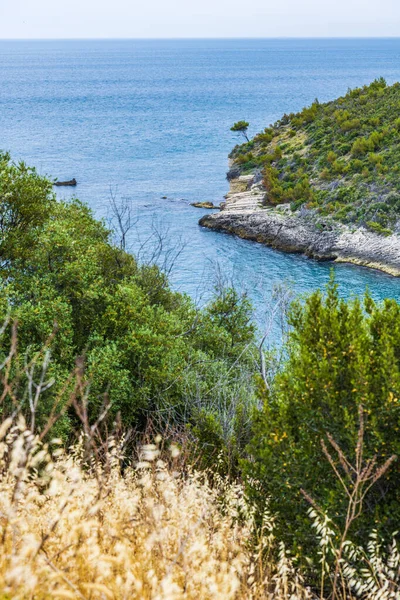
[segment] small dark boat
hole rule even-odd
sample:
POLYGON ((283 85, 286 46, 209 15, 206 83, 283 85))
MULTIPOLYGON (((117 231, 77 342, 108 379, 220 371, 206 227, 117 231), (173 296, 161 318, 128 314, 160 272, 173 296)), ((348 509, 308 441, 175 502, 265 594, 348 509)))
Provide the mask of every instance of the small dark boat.
POLYGON ((65 181, 58 181, 54 182, 53 186, 76 186, 77 184, 77 182, 75 178, 71 179, 73 180, 65 181))

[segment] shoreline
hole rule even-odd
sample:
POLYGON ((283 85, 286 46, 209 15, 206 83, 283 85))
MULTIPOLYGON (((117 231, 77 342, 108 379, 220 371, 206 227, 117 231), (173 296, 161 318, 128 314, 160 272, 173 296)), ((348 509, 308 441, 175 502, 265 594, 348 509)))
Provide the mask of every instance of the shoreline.
POLYGON ((231 192, 227 194, 225 203, 219 213, 207 214, 200 219, 199 224, 203 227, 236 235, 242 238, 260 243, 284 252, 302 254, 318 261, 330 261, 347 263, 379 270, 396 277, 400 277, 400 236, 393 234, 386 237, 370 231, 362 227, 354 228, 339 223, 321 222, 317 223, 308 215, 304 216, 291 212, 289 206, 284 205, 274 208, 262 208, 261 204, 265 194, 258 184, 250 187, 251 179, 247 176, 231 181, 231 192))

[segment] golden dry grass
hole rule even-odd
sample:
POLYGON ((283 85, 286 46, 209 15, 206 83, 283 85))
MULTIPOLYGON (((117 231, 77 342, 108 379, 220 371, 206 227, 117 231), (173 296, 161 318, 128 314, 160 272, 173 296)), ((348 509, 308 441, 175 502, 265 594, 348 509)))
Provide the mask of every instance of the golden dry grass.
POLYGON ((174 473, 174 460, 168 465, 159 457, 156 445, 144 446, 140 464, 121 472, 117 448, 110 447, 106 469, 90 468, 82 460, 83 446, 79 445, 67 453, 41 445, 20 420, 18 425, 5 422, 1 428, 0 528, 1 544, 0 569, 0 598, 31 598, 36 600, 54 598, 179 600, 184 598, 198 600, 270 598, 307 598, 310 594, 302 586, 283 550, 278 565, 266 567, 260 555, 267 553, 272 537, 267 526, 255 549, 249 543, 253 533, 253 515, 245 500, 241 487, 221 481, 212 487, 197 473, 174 473))
MULTIPOLYGON (((45 445, 28 429, 22 417, 4 420, 0 427, 0 600, 19 599, 42 600, 51 598, 153 600, 306 600, 315 597, 291 562, 283 545, 275 541, 273 519, 266 508, 262 527, 256 527, 254 510, 247 501, 242 487, 213 474, 211 486, 205 475, 186 469, 173 445, 161 456, 158 442, 142 446, 138 461, 122 468, 127 462, 114 439, 97 448, 85 437, 74 447, 65 452, 57 439, 45 445)), ((395 540, 386 551, 375 533, 366 551, 353 545, 347 546, 340 563, 340 584, 335 595, 331 584, 321 588, 318 598, 380 600, 400 600, 400 553, 395 540)), ((330 545, 333 558, 337 555, 330 518, 320 518, 315 512, 313 520, 325 570, 330 545)), ((332 566, 325 578, 334 581, 332 566)))

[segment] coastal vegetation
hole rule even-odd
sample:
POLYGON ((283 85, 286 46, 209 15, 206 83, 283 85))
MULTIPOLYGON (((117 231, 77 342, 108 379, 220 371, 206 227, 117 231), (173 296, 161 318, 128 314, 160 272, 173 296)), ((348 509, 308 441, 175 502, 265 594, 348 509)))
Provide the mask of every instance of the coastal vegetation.
MULTIPOLYGON (((79 201, 57 201, 49 181, 24 164, 14 164, 6 153, 0 156, 0 252, 1 256, 0 351, 0 589, 1 598, 137 598, 168 599, 192 598, 257 599, 332 598, 398 599, 400 559, 396 533, 400 516, 399 474, 400 306, 392 300, 376 305, 367 293, 363 302, 341 300, 333 277, 327 289, 295 302, 287 310, 285 301, 280 303, 285 334, 283 349, 266 351, 256 332, 249 300, 233 288, 216 287, 214 298, 203 308, 170 288, 166 273, 156 265, 144 263, 125 251, 125 245, 79 201)), ((269 167, 278 168, 285 155, 280 144, 269 167)), ((383 90, 382 98, 388 90, 380 81, 371 90, 383 90)))
POLYGON ((249 143, 249 139, 247 135, 249 124, 249 123, 243 120, 237 122, 231 127, 231 131, 237 133, 241 134, 245 139, 249 143))
MULTIPOLYGON (((400 306, 392 299, 377 306, 367 293, 362 304, 358 299, 347 302, 339 298, 336 286, 332 280, 324 296, 318 291, 309 296, 306 301, 293 303, 288 317, 291 327, 287 345, 288 357, 270 387, 262 389, 263 408, 255 418, 251 443, 247 449, 250 457, 245 460, 243 466, 245 473, 259 484, 250 490, 256 499, 260 494, 261 504, 267 494, 271 499, 271 508, 279 514, 277 522, 282 537, 300 547, 307 545, 308 520, 306 506, 301 500, 303 490, 343 527, 345 522, 348 497, 330 462, 323 459, 323 445, 334 439, 334 451, 340 447, 338 467, 343 456, 354 457, 360 428, 360 409, 362 409, 363 447, 364 458, 379 457, 382 464, 400 454, 399 438, 400 424, 399 400, 400 384, 400 306)), ((399 468, 396 462, 370 491, 353 533, 359 541, 365 540, 372 526, 387 534, 396 530, 400 519, 399 468)))
MULTIPOLYGON (((45 420, 54 401, 64 388, 78 356, 84 356, 85 372, 92 382, 89 400, 91 418, 94 422, 102 410, 105 391, 110 403, 110 423, 118 414, 125 426, 143 426, 151 415, 155 419, 191 422, 192 416, 198 428, 205 413, 210 417, 222 409, 216 399, 220 381, 224 381, 223 399, 226 422, 219 423, 226 435, 234 436, 237 414, 242 415, 251 408, 250 381, 254 371, 252 354, 248 347, 254 332, 248 299, 233 290, 221 290, 204 310, 199 310, 189 298, 171 290, 166 275, 154 265, 140 264, 129 254, 111 242, 111 233, 103 223, 94 219, 88 207, 76 200, 69 203, 56 201, 48 181, 23 164, 14 165, 5 154, 0 161, 0 241, 2 288, 0 306, 2 323, 10 313, 10 320, 18 322, 19 365, 50 343, 52 358, 48 375, 55 380, 35 417, 38 425, 45 420)), ((59 434, 68 436, 74 419, 66 411, 58 422, 59 434)), ((6 357, 8 350, 7 342, 0 352, 6 357)), ((224 446, 230 446, 227 436, 224 446)))
POLYGON ((326 103, 321 103, 317 100, 300 112, 287 114, 246 143, 235 147, 230 156, 233 162, 228 178, 236 177, 242 174, 254 173, 257 180, 262 181, 266 192, 265 205, 272 206, 288 202, 293 211, 302 211, 325 221, 342 222, 354 227, 364 226, 374 232, 385 235, 398 231, 400 206, 400 181, 397 157, 400 149, 400 120, 398 116, 400 104, 400 83, 389 86, 381 77, 368 85, 351 90, 344 96, 326 103))

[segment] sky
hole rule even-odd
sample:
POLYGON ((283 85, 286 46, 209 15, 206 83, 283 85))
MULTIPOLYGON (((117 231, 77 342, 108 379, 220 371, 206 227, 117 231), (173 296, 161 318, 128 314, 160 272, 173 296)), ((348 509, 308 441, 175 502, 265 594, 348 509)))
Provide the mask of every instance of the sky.
POLYGON ((84 0, 0 0, 0 39, 29 38, 119 38, 268 37, 371 37, 400 36, 400 0, 84 0))

